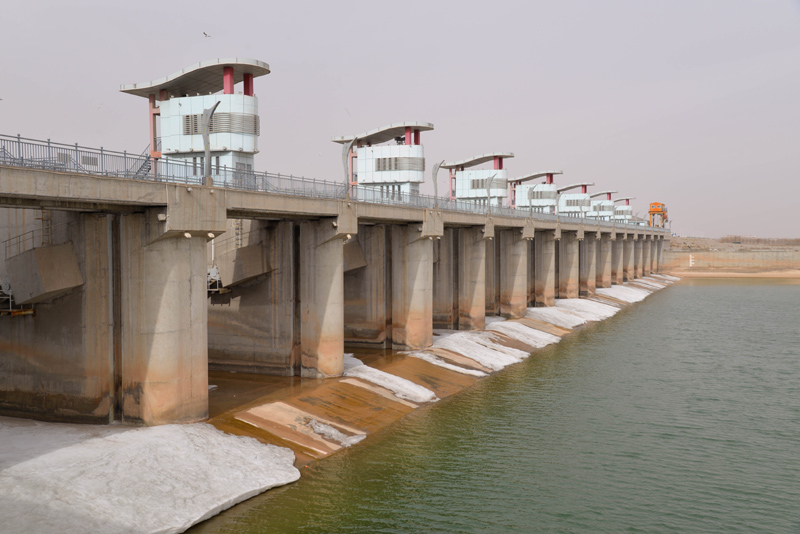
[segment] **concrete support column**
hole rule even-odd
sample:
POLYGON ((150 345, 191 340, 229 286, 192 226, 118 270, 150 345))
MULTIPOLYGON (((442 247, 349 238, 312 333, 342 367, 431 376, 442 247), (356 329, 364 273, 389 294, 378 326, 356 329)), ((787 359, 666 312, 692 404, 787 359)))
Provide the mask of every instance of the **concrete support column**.
POLYGON ((642 235, 637 237, 634 242, 634 246, 633 251, 634 255, 633 262, 634 270, 633 277, 634 279, 643 277, 643 250, 644 236, 642 235))
POLYGON ((572 232, 562 231, 559 246, 559 265, 558 298, 562 299, 579 297, 579 244, 577 232, 572 232))
POLYGON ((623 247, 623 281, 628 282, 634 279, 635 272, 634 259, 635 245, 636 241, 632 235, 626 235, 623 247))
POLYGON ((616 242, 611 240, 612 234, 603 233, 597 243, 597 250, 596 287, 601 288, 609 288, 612 284, 612 270, 616 275, 617 265, 612 263, 614 259, 613 248, 616 242))
POLYGON ((443 237, 432 242, 433 258, 433 284, 432 288, 433 294, 433 324, 435 328, 453 329, 457 327, 458 317, 458 303, 457 294, 459 259, 457 254, 458 242, 457 238, 458 228, 445 228, 443 237))
POLYGON ((611 276, 612 284, 621 285, 625 280, 625 257, 627 243, 625 234, 614 234, 615 239, 611 243, 612 269, 611 276))
POLYGON ((399 349, 413 349, 429 347, 432 343, 433 315, 432 301, 433 251, 431 238, 419 238, 418 224, 399 226, 392 226, 392 339, 393 347, 399 349))
POLYGON ((657 243, 656 260, 656 272, 660 272, 660 270, 662 263, 662 258, 664 241, 663 237, 658 239, 657 243))
POLYGON ((359 225, 357 237, 344 245, 343 251, 344 259, 344 342, 385 349, 387 340, 386 329, 387 324, 386 249, 386 227, 377 225, 359 225))
POLYGON ((480 227, 458 229, 458 330, 476 330, 485 328, 485 309, 486 250, 484 235, 480 227))
POLYGON ((122 215, 120 244, 121 254, 122 355, 121 378, 123 419, 151 425, 188 422, 204 420, 208 415, 208 332, 206 256, 206 237, 164 237, 151 242, 145 230, 147 217, 142 214, 122 215))
POLYGON ((485 311, 486 315, 500 315, 500 265, 502 261, 499 256, 500 248, 498 242, 494 239, 488 239, 485 241, 486 253, 485 302, 485 311))
POLYGON ((651 236, 644 235, 644 238, 642 250, 642 276, 647 276, 651 273, 652 259, 652 240, 651 236))
POLYGON ((332 221, 327 218, 316 221, 305 221, 300 224, 300 234, 299 238, 301 345, 301 376, 318 378, 340 376, 343 371, 344 333, 343 256, 343 242, 332 228, 332 221))
POLYGON ((590 232, 585 234, 584 239, 579 243, 580 251, 579 284, 579 293, 583 296, 595 295, 597 272, 597 244, 596 233, 590 232))
POLYGON ((500 261, 498 267, 500 271, 500 314, 506 317, 517 318, 524 316, 527 310, 527 295, 528 291, 527 280, 527 253, 528 245, 527 240, 522 237, 519 229, 507 229, 499 232, 500 261))
POLYGON ((649 263, 650 267, 650 272, 653 273, 657 272, 657 259, 656 261, 657 256, 658 238, 655 236, 651 236, 650 245, 650 259, 649 263))
POLYGON ((543 231, 536 231, 534 240, 535 252, 534 258, 535 264, 535 303, 536 307, 554 306, 555 302, 555 261, 556 257, 555 234, 552 230, 547 230, 543 231))

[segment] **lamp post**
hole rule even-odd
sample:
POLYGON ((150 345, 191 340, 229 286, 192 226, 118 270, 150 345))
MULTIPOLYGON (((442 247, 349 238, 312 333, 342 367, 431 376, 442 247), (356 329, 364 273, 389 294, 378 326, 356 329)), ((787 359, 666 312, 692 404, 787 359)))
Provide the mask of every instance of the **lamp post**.
POLYGON ((446 161, 442 160, 441 162, 437 162, 434 166, 432 170, 432 176, 435 194, 435 209, 439 209, 438 200, 439 200, 438 193, 438 182, 437 178, 438 172, 441 166, 446 161))
POLYGON ((350 199, 350 186, 351 188, 350 179, 350 172, 348 158, 349 158, 349 154, 353 146, 357 141, 357 139, 355 136, 351 141, 343 146, 342 157, 345 179, 345 199, 349 201, 350 199))
POLYGON ((497 173, 496 173, 491 176, 491 177, 487 179, 486 183, 487 201, 487 212, 490 216, 491 214, 491 198, 490 191, 492 184, 492 182, 497 175, 497 173))
POLYGON ((213 115, 216 109, 219 105, 221 101, 217 101, 212 107, 203 111, 201 122, 201 133, 203 138, 204 146, 205 165, 204 168, 204 186, 213 186, 213 179, 211 175, 211 171, 210 136, 210 123, 213 115))

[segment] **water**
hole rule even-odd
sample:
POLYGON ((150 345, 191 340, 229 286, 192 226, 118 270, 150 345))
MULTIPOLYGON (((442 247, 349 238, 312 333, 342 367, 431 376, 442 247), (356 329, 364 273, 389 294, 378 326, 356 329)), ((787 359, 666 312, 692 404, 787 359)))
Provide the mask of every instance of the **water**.
POLYGON ((595 532, 800 533, 800 284, 795 281, 688 281, 656 293, 605 322, 592 325, 520 363, 479 382, 475 387, 415 413, 363 443, 303 470, 301 482, 258 496, 193 529, 197 533, 341 532, 412 533, 595 532))

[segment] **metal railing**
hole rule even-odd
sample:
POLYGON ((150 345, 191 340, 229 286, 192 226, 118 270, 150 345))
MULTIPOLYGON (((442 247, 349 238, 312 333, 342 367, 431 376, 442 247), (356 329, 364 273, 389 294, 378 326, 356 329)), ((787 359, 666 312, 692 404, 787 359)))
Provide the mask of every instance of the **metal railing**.
POLYGON ((48 245, 48 236, 47 234, 60 227, 67 225, 67 222, 47 227, 34 229, 12 237, 2 242, 5 252, 5 258, 7 259, 32 249, 48 245))
MULTIPOLYGON (((203 183, 201 166, 189 161, 166 158, 150 158, 148 146, 142 154, 134 154, 84 147, 77 144, 69 145, 0 134, 0 164, 58 171, 65 171, 122 178, 198 185, 203 183)), ((345 182, 320 180, 298 176, 212 166, 212 176, 215 186, 224 188, 312 198, 345 199, 347 192, 345 182)), ((482 214, 488 212, 487 207, 479 203, 442 197, 438 199, 431 195, 401 193, 384 190, 379 186, 353 185, 350 191, 351 199, 361 202, 433 209, 438 205, 439 210, 482 214)), ((491 206, 491 214, 500 216, 591 225, 611 228, 636 226, 631 224, 561 216, 536 212, 524 207, 491 206)))

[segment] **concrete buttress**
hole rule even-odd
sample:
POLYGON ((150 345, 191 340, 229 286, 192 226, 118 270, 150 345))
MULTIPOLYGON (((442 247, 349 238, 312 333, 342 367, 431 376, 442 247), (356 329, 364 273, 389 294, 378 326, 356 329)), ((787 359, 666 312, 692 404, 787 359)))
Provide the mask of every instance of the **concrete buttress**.
POLYGON ((580 248, 579 289, 580 295, 587 296, 595 294, 597 273, 597 244, 598 240, 595 232, 587 232, 580 244, 580 248))
POLYGON ((634 236, 633 259, 633 264, 634 268, 633 277, 634 279, 643 277, 643 251, 644 235, 634 236))
POLYGON ((413 349, 429 347, 432 343, 433 325, 432 285, 433 269, 433 236, 426 236, 422 225, 418 223, 391 226, 392 262, 392 340, 393 348, 402 349, 413 349))
POLYGON ((500 255, 501 261, 496 263, 500 273, 500 314, 505 317, 516 318, 524 316, 527 310, 528 290, 528 240, 523 237, 521 229, 513 228, 499 231, 499 239, 496 240, 500 255))
POLYGON ((434 240, 432 245, 433 249, 433 323, 435 328, 441 328, 450 329, 457 328, 458 318, 458 309, 457 290, 459 269, 458 240, 458 228, 445 228, 441 238, 434 240))
POLYGON ((595 284, 599 288, 609 288, 612 284, 612 276, 613 250, 616 240, 612 241, 612 234, 606 233, 601 233, 596 245, 596 259, 597 263, 595 284))
POLYGON ((485 233, 483 227, 471 227, 458 229, 458 271, 458 330, 478 330, 485 328, 485 300, 486 258, 485 233))
POLYGON ((387 337, 386 333, 387 313, 386 282, 386 227, 381 225, 359 225, 357 238, 352 240, 344 246, 344 341, 349 343, 386 349, 387 337))
POLYGON ((334 217, 300 223, 300 298, 301 344, 301 376, 319 378, 340 376, 343 372, 344 336, 343 251, 343 237, 338 228, 338 222, 334 217))
POLYGON ((539 307, 554 306, 555 302, 555 262, 556 258, 555 233, 551 230, 546 230, 542 231, 536 231, 534 240, 535 252, 534 256, 535 266, 535 305, 539 307))
POLYGON ((579 243, 577 231, 562 231, 559 246, 559 265, 558 298, 563 299, 579 297, 579 243))

